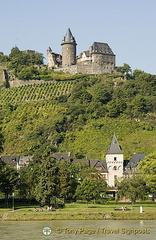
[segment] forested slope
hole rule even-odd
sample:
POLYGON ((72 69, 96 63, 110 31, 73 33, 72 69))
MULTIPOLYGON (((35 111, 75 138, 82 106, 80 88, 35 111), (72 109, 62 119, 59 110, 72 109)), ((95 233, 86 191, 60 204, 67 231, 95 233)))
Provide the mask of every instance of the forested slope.
POLYGON ((147 154, 155 151, 156 147, 156 76, 145 73, 139 70, 135 70, 132 75, 128 75, 127 78, 116 78, 112 75, 87 76, 70 81, 58 82, 50 82, 0 90, 1 98, 0 114, 1 134, 2 132, 1 140, 3 147, 2 155, 33 155, 45 152, 49 149, 53 151, 67 151, 71 152, 73 157, 82 158, 86 157, 95 159, 104 157, 113 134, 115 132, 125 154, 125 158, 129 158, 134 152, 147 154))

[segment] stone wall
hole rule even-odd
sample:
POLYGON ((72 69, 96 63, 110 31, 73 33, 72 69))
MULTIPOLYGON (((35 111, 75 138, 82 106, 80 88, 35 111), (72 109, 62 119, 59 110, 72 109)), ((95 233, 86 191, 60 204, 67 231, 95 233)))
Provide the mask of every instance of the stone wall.
POLYGON ((17 87, 29 84, 36 84, 46 82, 43 80, 23 80, 16 79, 9 81, 9 83, 10 87, 17 87))

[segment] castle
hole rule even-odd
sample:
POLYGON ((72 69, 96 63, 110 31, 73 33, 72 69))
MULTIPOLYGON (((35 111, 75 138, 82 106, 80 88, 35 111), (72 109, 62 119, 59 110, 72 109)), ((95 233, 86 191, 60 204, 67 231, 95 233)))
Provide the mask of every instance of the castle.
POLYGON ((95 42, 92 45, 87 51, 83 51, 82 54, 81 52, 77 58, 76 53, 76 48, 77 44, 75 39, 72 34, 70 29, 68 28, 66 34, 63 39, 61 46, 62 46, 62 55, 53 52, 51 48, 49 47, 47 51, 47 59, 48 63, 47 64, 49 69, 54 69, 54 71, 58 71, 69 72, 72 74, 94 74, 111 73, 114 71, 115 67, 115 56, 113 52, 107 43, 95 42))

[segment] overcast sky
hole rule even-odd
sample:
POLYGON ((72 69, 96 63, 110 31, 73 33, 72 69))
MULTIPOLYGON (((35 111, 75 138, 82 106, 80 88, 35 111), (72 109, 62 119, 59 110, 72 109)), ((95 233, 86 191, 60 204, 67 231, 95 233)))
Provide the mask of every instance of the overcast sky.
POLYGON ((50 46, 54 52, 61 53, 61 42, 69 26, 77 43, 77 55, 84 50, 88 50, 94 41, 108 43, 112 49, 116 56, 116 65, 120 67, 124 63, 128 63, 132 69, 140 69, 148 73, 156 74, 156 0, 72 0, 7 0, 1 1, 0 8, 0 37, 0 51, 8 55, 12 47, 17 46, 20 50, 31 49, 41 53, 46 57, 46 49, 50 46))

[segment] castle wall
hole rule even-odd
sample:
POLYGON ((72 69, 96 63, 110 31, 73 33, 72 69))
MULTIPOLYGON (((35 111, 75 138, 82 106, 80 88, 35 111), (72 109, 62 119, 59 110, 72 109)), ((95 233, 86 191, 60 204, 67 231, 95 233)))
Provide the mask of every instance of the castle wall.
POLYGON ((47 51, 47 57, 48 61, 47 65, 48 63, 48 68, 51 68, 56 66, 54 59, 54 56, 51 52, 47 51))
POLYGON ((115 56, 113 55, 97 54, 92 54, 92 61, 93 69, 93 73, 97 74, 108 73, 112 73, 114 71, 115 65, 115 56))
POLYGON ((53 70, 57 72, 58 71, 69 72, 71 74, 91 74, 93 73, 92 64, 75 64, 77 65, 72 65, 68 67, 58 68, 60 69, 55 69, 53 70))

